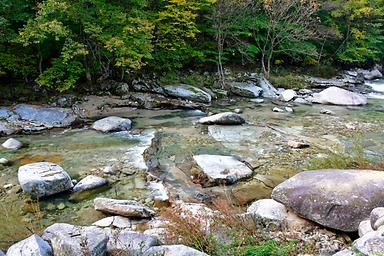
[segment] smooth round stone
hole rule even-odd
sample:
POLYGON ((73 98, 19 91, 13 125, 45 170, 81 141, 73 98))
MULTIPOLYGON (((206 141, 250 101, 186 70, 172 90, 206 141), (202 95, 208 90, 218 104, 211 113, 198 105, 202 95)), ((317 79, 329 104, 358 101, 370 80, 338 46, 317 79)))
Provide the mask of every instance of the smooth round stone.
POLYGON ((17 150, 19 149, 24 145, 19 141, 15 139, 11 138, 7 140, 2 144, 2 146, 3 148, 11 150, 17 150))

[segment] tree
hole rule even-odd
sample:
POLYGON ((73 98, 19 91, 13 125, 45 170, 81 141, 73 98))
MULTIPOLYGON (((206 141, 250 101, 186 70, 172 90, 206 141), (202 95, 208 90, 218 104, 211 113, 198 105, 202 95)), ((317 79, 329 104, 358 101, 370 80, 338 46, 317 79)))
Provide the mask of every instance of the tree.
POLYGON ((155 49, 153 54, 155 63, 153 66, 158 70, 164 70, 169 71, 173 69, 181 68, 184 64, 192 59, 199 54, 192 46, 192 42, 196 39, 196 35, 199 31, 196 23, 196 19, 199 11, 207 5, 211 4, 213 0, 162 0, 161 3, 164 4, 155 16, 154 25, 155 23, 154 44, 155 49))
POLYGON ((249 24, 253 30, 253 37, 261 53, 261 64, 264 75, 268 78, 271 70, 272 59, 275 54, 303 54, 317 56, 316 47, 307 42, 311 40, 318 38, 316 29, 318 22, 315 15, 319 7, 315 0, 263 0, 262 8, 263 14, 255 23, 249 24))
POLYGON ((144 18, 140 9, 144 1, 129 1, 123 5, 118 1, 94 0, 75 0, 69 1, 47 0, 38 4, 38 10, 34 19, 29 20, 28 24, 20 31, 20 38, 25 46, 34 46, 38 49, 41 61, 41 66, 45 65, 36 81, 39 85, 53 87, 63 91, 73 87, 80 78, 85 77, 90 86, 97 80, 102 80, 113 76, 117 69, 123 78, 125 71, 133 71, 139 69, 146 64, 146 60, 151 58, 152 47, 151 43, 152 33, 152 25, 144 18))
POLYGON ((256 15, 257 6, 258 6, 256 1, 248 0, 217 0, 213 8, 212 16, 213 24, 213 28, 215 32, 215 38, 217 45, 217 66, 220 84, 221 83, 223 87, 225 82, 224 74, 223 61, 224 49, 225 45, 229 40, 236 41, 241 41, 236 37, 241 36, 239 27, 241 27, 241 22, 249 22, 249 15, 256 15))
POLYGON ((341 0, 334 3, 334 7, 331 12, 331 17, 333 20, 333 26, 342 36, 338 47, 335 52, 337 57, 342 61, 348 63, 364 63, 368 61, 379 61, 384 55, 384 0, 341 0))
POLYGON ((31 49, 23 48, 18 42, 18 31, 34 13, 33 8, 35 0, 2 0, 0 3, 0 76, 5 75, 24 78, 26 81, 31 76, 35 75, 37 71, 35 57, 36 57, 31 49))

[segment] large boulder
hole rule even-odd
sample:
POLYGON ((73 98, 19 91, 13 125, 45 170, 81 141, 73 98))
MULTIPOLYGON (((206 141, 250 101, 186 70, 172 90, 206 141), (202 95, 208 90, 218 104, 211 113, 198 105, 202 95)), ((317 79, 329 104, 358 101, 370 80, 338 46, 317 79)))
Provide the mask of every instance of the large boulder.
POLYGON ((210 116, 204 117, 199 119, 199 123, 204 124, 210 124, 229 125, 239 125, 245 123, 245 120, 239 115, 235 113, 231 112, 223 112, 225 113, 221 113, 210 116))
POLYGON ((259 87, 252 83, 238 82, 234 82, 230 84, 230 89, 233 94, 244 97, 255 98, 259 97, 262 93, 263 91, 261 87, 259 87))
POLYGON ((154 256, 158 255, 167 256, 208 256, 208 254, 202 252, 187 246, 183 245, 161 245, 163 246, 158 246, 152 247, 144 253, 144 256, 154 256))
MULTIPOLYGON (((49 256, 53 255, 53 253, 52 249, 49 244, 40 237, 36 235, 33 235, 28 238, 21 241, 13 245, 9 248, 7 252, 7 256, 49 256)), ((1 251, 0 254, 1 256, 1 251)))
POLYGON ((211 95, 201 89, 198 88, 193 86, 184 84, 179 84, 181 85, 171 85, 165 86, 163 87, 164 91, 165 94, 169 96, 188 100, 205 103, 210 103, 211 101, 211 95))
POLYGON ((313 103, 328 104, 338 105, 351 106, 366 105, 368 102, 366 97, 360 94, 343 89, 336 87, 330 87, 318 93, 314 93, 312 101, 313 103))
POLYGON ((130 129, 132 124, 131 120, 128 119, 115 116, 111 116, 95 121, 97 122, 94 122, 91 128, 98 131, 105 132, 110 132, 125 131, 130 129))
POLYGON ((29 194, 33 197, 39 198, 70 190, 73 186, 70 176, 63 169, 63 168, 56 164, 47 162, 38 162, 21 166, 18 171, 18 179, 23 192, 29 194))
POLYGON ((242 179, 252 176, 252 171, 249 167, 232 156, 210 155, 197 155, 193 157, 195 161, 200 168, 203 174, 206 176, 207 180, 202 181, 205 185, 232 184, 242 179))
POLYGON ((107 251, 107 245, 109 238, 103 231, 102 229, 92 226, 88 227, 84 227, 76 226, 68 224, 61 223, 57 223, 48 227, 44 232, 42 237, 44 240, 49 241, 53 249, 54 255, 71 256, 102 256, 106 255, 107 251))
POLYGON ((31 105, 24 104, 16 105, 13 110, 20 118, 22 120, 32 122, 36 125, 44 126, 48 128, 59 127, 65 127, 69 126, 76 121, 77 117, 71 109, 61 108, 49 108, 31 105))
POLYGON ((359 223, 369 217, 372 209, 384 205, 384 172, 367 170, 318 170, 314 171, 305 171, 298 174, 282 183, 275 188, 272 193, 272 198, 290 208, 303 217, 311 220, 327 227, 343 231, 352 232, 358 230, 359 223))
POLYGON ((112 214, 121 215, 121 216, 139 218, 147 218, 151 217, 156 213, 152 209, 133 200, 121 200, 105 198, 96 198, 94 201, 94 206, 95 210, 96 210, 112 214))
POLYGON ((9 139, 5 141, 2 145, 3 148, 11 150, 16 150, 20 149, 23 145, 21 142, 15 139, 11 138, 9 138, 9 139))

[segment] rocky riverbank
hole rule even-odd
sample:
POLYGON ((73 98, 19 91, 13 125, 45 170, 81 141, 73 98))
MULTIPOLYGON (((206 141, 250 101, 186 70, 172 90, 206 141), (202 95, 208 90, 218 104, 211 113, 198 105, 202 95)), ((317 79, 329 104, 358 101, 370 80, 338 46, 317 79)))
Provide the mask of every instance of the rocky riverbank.
MULTIPOLYGON (((183 224, 188 226, 201 237, 208 237, 227 245, 239 242, 226 231, 248 230, 259 240, 297 240, 297 248, 307 245, 301 252, 328 255, 344 250, 346 256, 355 254, 347 248, 351 245, 363 254, 383 253, 375 241, 380 241, 382 194, 382 173, 377 171, 347 170, 315 170, 300 172, 308 167, 312 159, 323 159, 337 152, 350 153, 353 137, 362 136, 364 154, 368 153, 373 160, 384 156, 382 148, 384 141, 374 135, 382 132, 384 106, 381 101, 367 99, 360 89, 342 88, 335 86, 324 88, 288 90, 276 89, 265 79, 250 74, 244 81, 232 81, 225 90, 213 90, 186 85, 161 87, 136 82, 131 85, 118 84, 123 96, 89 96, 71 103, 71 108, 62 108, 69 100, 54 100, 55 107, 23 104, 0 108, 0 133, 6 141, 12 133, 15 139, 2 144, 0 165, 1 203, 6 205, 15 202, 26 203, 18 197, 25 195, 39 199, 39 212, 47 217, 43 220, 29 214, 30 221, 43 223, 43 230, 11 246, 7 251, 7 255, 83 255, 212 255, 211 247, 191 243, 183 235, 183 224), (349 232, 359 231, 361 238, 352 243, 349 232), (224 201, 230 206, 231 211, 218 202, 224 201), (45 142, 43 136, 52 136, 45 142), (372 229, 367 225, 369 217, 372 229), (47 134, 47 129, 56 129, 47 134)), ((235 246, 226 251, 236 253, 235 246)), ((358 88, 365 86, 360 82, 358 88)))

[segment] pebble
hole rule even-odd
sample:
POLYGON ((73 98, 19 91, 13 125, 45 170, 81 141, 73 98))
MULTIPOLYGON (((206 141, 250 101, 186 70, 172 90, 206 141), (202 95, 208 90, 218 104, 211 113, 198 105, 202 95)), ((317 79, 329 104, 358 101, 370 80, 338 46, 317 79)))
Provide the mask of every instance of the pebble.
POLYGON ((0 164, 3 165, 8 165, 9 164, 9 160, 8 160, 4 158, 0 158, 0 164))
POLYGON ((63 203, 59 203, 61 204, 57 205, 57 209, 62 210, 66 208, 66 205, 63 203))

